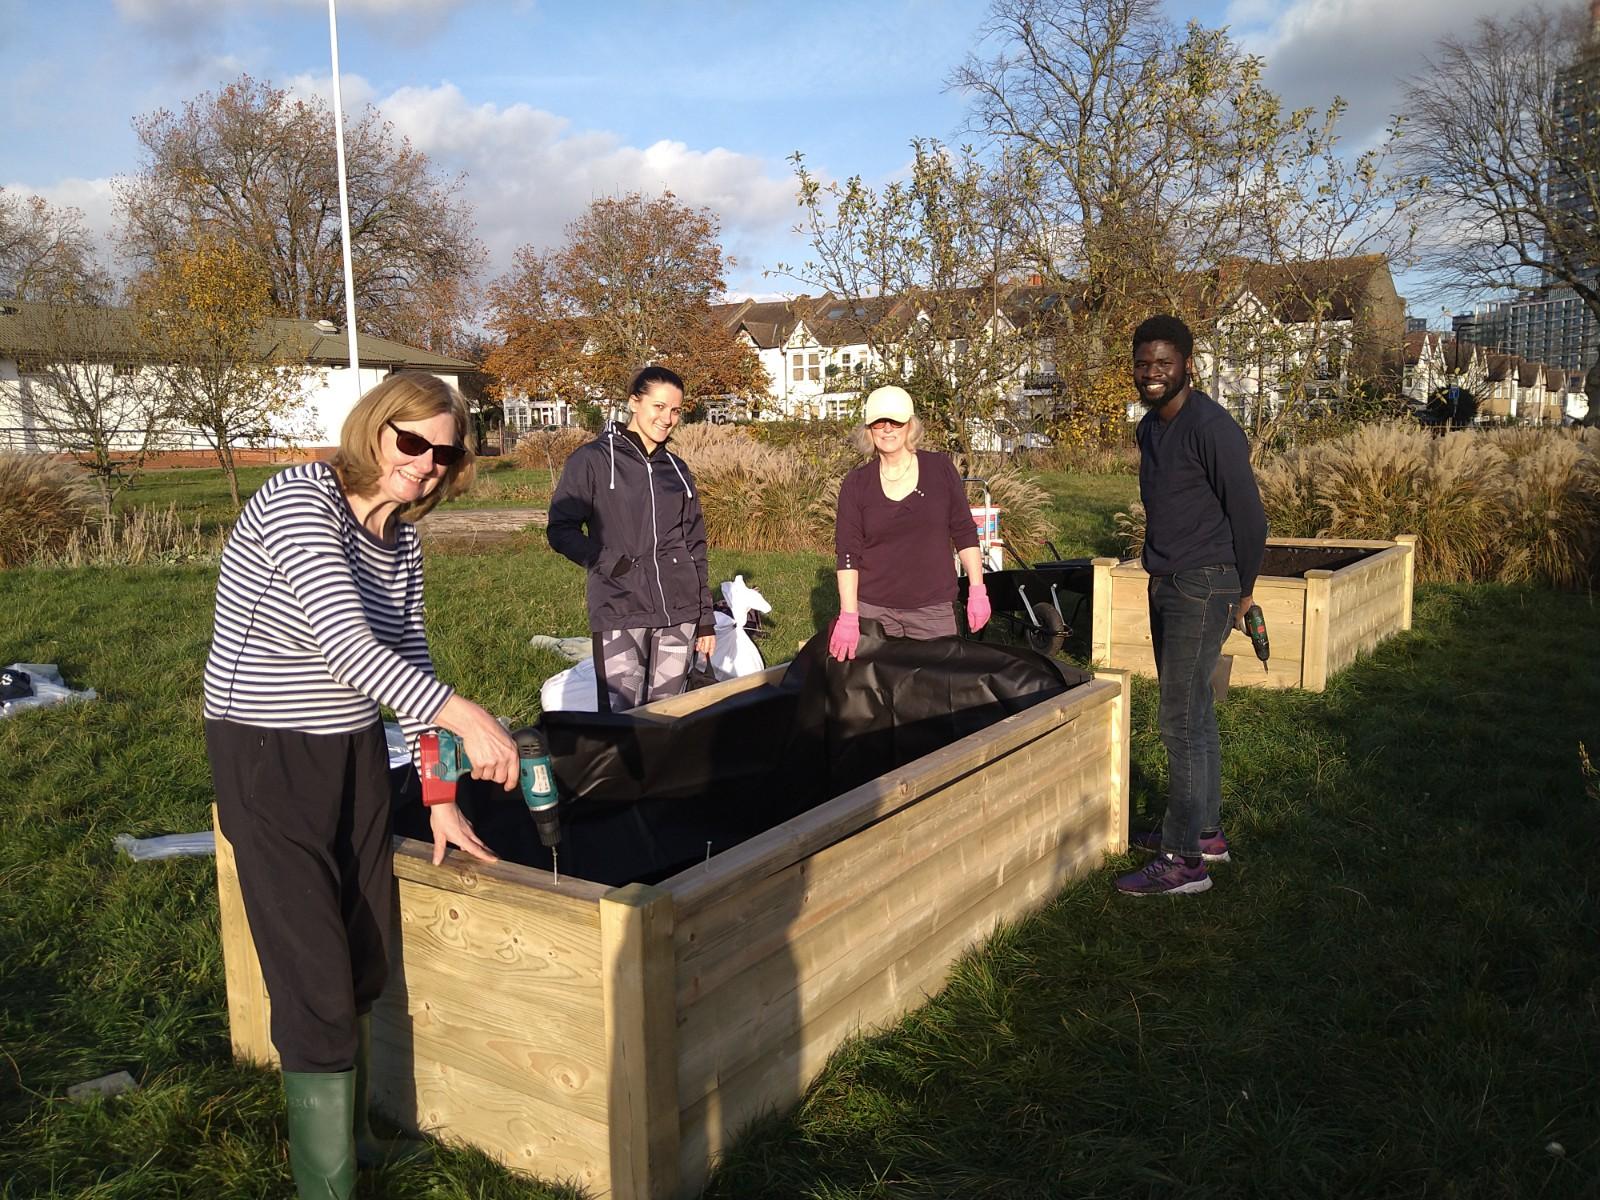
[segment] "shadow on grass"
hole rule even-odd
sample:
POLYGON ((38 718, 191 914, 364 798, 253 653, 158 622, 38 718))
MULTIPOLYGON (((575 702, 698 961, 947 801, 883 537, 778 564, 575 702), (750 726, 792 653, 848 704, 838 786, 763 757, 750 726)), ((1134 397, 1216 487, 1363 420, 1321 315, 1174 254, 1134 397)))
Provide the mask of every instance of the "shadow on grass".
MULTIPOLYGON (((1592 1194, 1600 1169, 1596 1132, 1600 906, 1581 864, 1595 857, 1600 816, 1583 793, 1576 744, 1600 745, 1600 613, 1584 598, 1485 587, 1421 590, 1416 629, 1340 675, 1324 695, 1235 689, 1223 709, 1225 814, 1237 862, 1216 869, 1217 887, 1201 897, 1132 899, 1111 894, 1109 869, 1071 888, 1039 916, 1003 932, 959 967, 944 993, 893 1031, 845 1047, 796 1113, 768 1120, 735 1147, 708 1196, 1527 1196, 1592 1194)), ((1165 783, 1151 685, 1137 690, 1133 756, 1151 800, 1165 783)))

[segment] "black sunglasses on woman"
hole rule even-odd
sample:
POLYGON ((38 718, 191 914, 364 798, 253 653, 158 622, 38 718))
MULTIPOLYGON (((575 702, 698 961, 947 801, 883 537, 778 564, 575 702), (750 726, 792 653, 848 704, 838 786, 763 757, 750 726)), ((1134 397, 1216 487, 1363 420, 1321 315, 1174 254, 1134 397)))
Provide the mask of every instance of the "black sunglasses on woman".
POLYGON ((401 453, 414 457, 419 457, 432 450, 434 462, 446 468, 460 461, 466 452, 465 447, 458 444, 438 444, 430 442, 417 433, 400 428, 391 419, 384 423, 395 433, 397 447, 401 453))

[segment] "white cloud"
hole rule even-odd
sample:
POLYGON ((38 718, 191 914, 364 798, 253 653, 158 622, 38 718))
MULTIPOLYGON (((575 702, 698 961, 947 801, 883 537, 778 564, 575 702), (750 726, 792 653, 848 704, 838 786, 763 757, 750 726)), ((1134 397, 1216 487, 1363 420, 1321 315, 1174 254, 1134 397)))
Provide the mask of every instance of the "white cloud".
POLYGON ((1227 20, 1247 50, 1266 57, 1266 83, 1280 94, 1289 107, 1324 107, 1338 94, 1350 104, 1343 127, 1348 145, 1361 146, 1372 142, 1392 116, 1404 110, 1403 80, 1420 72, 1440 37, 1467 30, 1480 18, 1505 15, 1508 8, 1526 5, 1504 0, 1326 0, 1232 0, 1227 20))
POLYGON ((1 185, 9 193, 25 196, 38 195, 53 206, 75 208, 84 214, 84 223, 110 257, 111 241, 119 230, 117 202, 113 187, 113 180, 109 178, 67 178, 48 185, 37 185, 21 182, 8 182, 1 185))
MULTIPOLYGON (((325 0, 114 0, 116 9, 125 19, 141 23, 163 25, 185 22, 207 22, 224 12, 266 7, 326 9, 325 0)), ((416 17, 433 18, 447 13, 460 6, 463 0, 343 0, 343 11, 374 17, 416 17)))
MULTIPOLYGON (((497 274, 509 267, 514 249, 524 244, 559 245, 563 228, 596 198, 636 191, 654 195, 668 188, 685 204, 710 207, 722 220, 725 246, 738 256, 744 246, 761 245, 782 234, 794 223, 794 186, 785 169, 775 176, 768 160, 719 147, 699 149, 677 140, 662 140, 645 147, 625 145, 612 132, 576 130, 566 118, 526 105, 472 104, 453 83, 431 87, 405 87, 374 102, 384 115, 442 170, 467 172, 464 193, 475 209, 479 234, 490 249, 490 271, 497 274)), ((354 83, 345 82, 347 98, 354 83)))

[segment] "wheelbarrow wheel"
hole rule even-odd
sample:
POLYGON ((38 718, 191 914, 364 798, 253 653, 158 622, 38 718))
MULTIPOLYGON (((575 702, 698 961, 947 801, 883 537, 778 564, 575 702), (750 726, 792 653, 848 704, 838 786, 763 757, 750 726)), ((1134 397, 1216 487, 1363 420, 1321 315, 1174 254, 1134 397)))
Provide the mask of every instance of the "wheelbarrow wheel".
POLYGON ((1067 632, 1063 618, 1053 605, 1043 602, 1032 605, 1032 613, 1038 623, 1027 625, 1025 637, 1028 646, 1038 653, 1050 656, 1058 655, 1066 644, 1067 632))

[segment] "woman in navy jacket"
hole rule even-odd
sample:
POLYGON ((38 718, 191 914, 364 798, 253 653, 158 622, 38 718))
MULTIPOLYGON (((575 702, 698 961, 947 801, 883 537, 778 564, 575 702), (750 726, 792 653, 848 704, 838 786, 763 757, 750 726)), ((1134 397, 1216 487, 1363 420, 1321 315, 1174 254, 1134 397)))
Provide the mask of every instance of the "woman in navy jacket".
POLYGON ((684 691, 695 653, 709 654, 715 643, 704 520, 688 466, 665 446, 682 415, 683 383, 668 367, 650 366, 638 371, 628 389, 628 424, 609 423, 599 437, 570 455, 552 499, 547 534, 550 546, 587 570, 587 608, 594 645, 598 705, 602 711, 619 711, 684 691))

